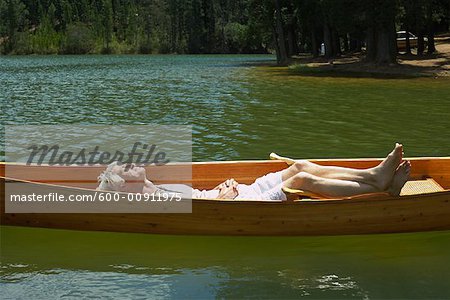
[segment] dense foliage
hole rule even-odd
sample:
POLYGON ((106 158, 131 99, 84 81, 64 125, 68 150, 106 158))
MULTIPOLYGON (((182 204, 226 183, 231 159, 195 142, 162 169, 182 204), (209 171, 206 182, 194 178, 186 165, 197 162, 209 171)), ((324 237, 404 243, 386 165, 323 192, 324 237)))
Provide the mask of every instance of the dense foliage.
POLYGON ((252 25, 259 25, 250 22, 249 1, 213 0, 77 0, 0 0, 0 34, 3 53, 27 54, 32 53, 46 54, 55 53, 256 53, 267 53, 267 48, 261 35, 262 30, 252 25))
MULTIPOLYGON (((402 29, 415 33, 418 38, 418 55, 423 54, 425 46, 424 37, 429 41, 428 53, 434 53, 434 35, 436 31, 449 31, 450 0, 291 0, 265 0, 264 6, 274 5, 269 13, 275 12, 271 20, 274 26, 278 63, 286 64, 289 57, 298 52, 311 52, 314 56, 318 56, 322 43, 325 57, 332 57, 339 56, 342 52, 359 51, 364 47, 367 60, 381 64, 395 63, 397 52, 396 31, 402 29)), ((407 47, 406 52, 410 52, 409 42, 407 38, 407 47)))
POLYGON ((419 35, 419 55, 426 47, 424 37, 428 38, 429 43, 428 52, 434 52, 434 33, 438 30, 447 31, 449 22, 450 0, 0 0, 0 45, 2 53, 21 54, 37 53, 42 54, 65 53, 72 54, 95 53, 263 53, 274 50, 280 63, 286 63, 291 56, 301 52, 309 52, 317 56, 323 42, 326 57, 334 57, 345 51, 360 51, 363 45, 367 53, 367 59, 381 63, 395 62, 396 51, 396 29, 406 29, 419 35))

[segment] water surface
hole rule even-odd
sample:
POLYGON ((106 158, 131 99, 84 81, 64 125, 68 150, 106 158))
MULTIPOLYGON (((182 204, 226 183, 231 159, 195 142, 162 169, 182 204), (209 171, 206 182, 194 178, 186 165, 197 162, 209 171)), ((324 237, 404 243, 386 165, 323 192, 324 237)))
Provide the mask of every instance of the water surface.
POLYGON ((2 124, 186 124, 193 125, 194 160, 263 159, 272 151, 303 158, 328 157, 383 157, 396 140, 405 144, 406 156, 442 156, 450 154, 450 120, 448 113, 450 106, 450 85, 448 79, 419 78, 415 79, 375 79, 292 76, 269 67, 253 67, 256 63, 271 61, 271 56, 48 56, 0 57, 0 93, 3 106, 2 124))
POLYGON ((316 237, 251 237, 196 237, 68 231, 3 227, 2 232, 2 259, 1 278, 2 294, 22 298, 66 298, 100 296, 104 297, 149 298, 298 298, 302 296, 313 299, 322 298, 342 299, 417 298, 449 298, 448 282, 450 258, 448 251, 450 244, 450 232, 411 234, 392 234, 365 236, 316 237))

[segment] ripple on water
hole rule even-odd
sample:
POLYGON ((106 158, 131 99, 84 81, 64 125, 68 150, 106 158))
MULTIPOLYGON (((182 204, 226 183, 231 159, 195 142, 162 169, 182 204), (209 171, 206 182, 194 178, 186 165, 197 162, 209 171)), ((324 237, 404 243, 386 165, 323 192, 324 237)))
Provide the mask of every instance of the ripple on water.
POLYGON ((397 79, 319 78, 292 76, 264 67, 255 67, 248 63, 274 59, 270 56, 35 56, 31 57, 3 57, 0 69, 1 100, 5 112, 1 116, 2 124, 127 124, 193 124, 193 148, 195 160, 265 158, 272 150, 296 157, 383 157, 395 141, 404 142, 408 156, 449 155, 450 143, 448 109, 450 105, 450 86, 446 80, 420 79, 397 79))

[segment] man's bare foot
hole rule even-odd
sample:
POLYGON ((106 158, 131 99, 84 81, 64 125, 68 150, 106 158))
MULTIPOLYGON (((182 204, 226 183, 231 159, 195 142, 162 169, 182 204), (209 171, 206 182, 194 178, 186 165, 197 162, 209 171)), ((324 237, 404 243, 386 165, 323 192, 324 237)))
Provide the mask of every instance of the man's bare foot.
POLYGON ((400 165, 395 173, 391 184, 388 190, 388 193, 392 196, 399 196, 402 188, 404 186, 408 179, 410 174, 411 167, 411 163, 409 161, 405 161, 400 164, 400 165))
POLYGON ((393 179, 394 175, 402 160, 403 156, 403 145, 396 143, 395 147, 388 155, 378 166, 373 169, 373 173, 375 181, 374 185, 381 191, 386 191, 391 184, 393 179))

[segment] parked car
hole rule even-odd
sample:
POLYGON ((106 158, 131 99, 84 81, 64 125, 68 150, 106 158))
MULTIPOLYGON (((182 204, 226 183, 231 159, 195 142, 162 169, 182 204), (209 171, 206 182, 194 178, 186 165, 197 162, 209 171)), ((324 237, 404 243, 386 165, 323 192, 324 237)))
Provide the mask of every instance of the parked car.
MULTIPOLYGON (((397 34, 397 47, 399 51, 401 50, 405 50, 406 48, 406 39, 407 33, 409 36, 409 40, 411 49, 412 48, 417 48, 418 46, 418 37, 413 34, 409 32, 403 31, 398 31, 397 34)), ((424 46, 426 49, 428 40, 425 36, 424 38, 424 46)))

